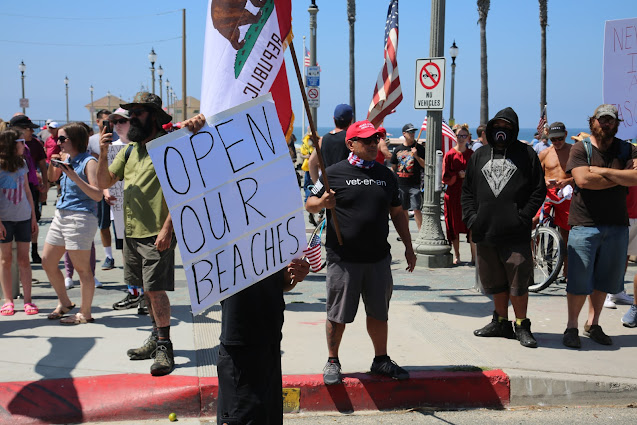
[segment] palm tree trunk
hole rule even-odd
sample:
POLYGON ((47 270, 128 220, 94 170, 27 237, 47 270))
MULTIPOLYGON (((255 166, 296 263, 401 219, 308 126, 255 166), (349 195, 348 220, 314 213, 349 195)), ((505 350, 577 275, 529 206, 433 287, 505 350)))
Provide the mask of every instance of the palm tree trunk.
POLYGON ((540 90, 541 94, 540 105, 540 112, 541 114, 546 103, 546 37, 547 15, 547 0, 539 0, 540 14, 541 36, 541 86, 540 90))
POLYGON ((489 121, 488 104, 488 77, 487 54, 486 29, 487 16, 490 6, 490 0, 477 0, 478 11, 479 13, 480 35, 480 44, 481 52, 480 57, 481 91, 480 114, 480 124, 485 124, 489 121))
POLYGON ((355 121, 356 114, 355 101, 355 30, 355 17, 356 13, 355 6, 355 0, 347 0, 347 9, 349 25, 349 79, 350 101, 350 106, 352 107, 354 120, 355 121))

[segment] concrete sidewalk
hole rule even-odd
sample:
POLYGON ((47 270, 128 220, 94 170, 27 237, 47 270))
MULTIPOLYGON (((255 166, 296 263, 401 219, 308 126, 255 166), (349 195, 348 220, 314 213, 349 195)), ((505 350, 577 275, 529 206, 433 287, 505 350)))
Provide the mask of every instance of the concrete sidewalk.
MULTIPOLYGON (((493 306, 489 299, 473 290, 475 268, 464 265, 447 269, 427 269, 419 266, 413 274, 405 273, 404 248, 393 229, 389 237, 393 255, 394 292, 390 312, 389 353, 393 360, 410 371, 412 380, 398 382, 367 375, 374 354, 366 329, 362 304, 356 321, 347 327, 339 355, 346 378, 344 386, 323 387, 321 373, 328 355, 325 340, 325 273, 312 274, 285 297, 287 304, 282 345, 282 362, 287 394, 286 407, 289 411, 385 409, 431 405, 454 407, 553 404, 618 404, 637 400, 637 370, 629 367, 637 356, 637 329, 624 328, 619 320, 629 306, 603 311, 601 324, 614 341, 613 346, 601 346, 582 336, 582 350, 570 350, 560 344, 566 321, 565 285, 553 285, 540 294, 530 294, 529 315, 539 348, 527 349, 514 340, 476 338, 472 332, 489 322, 493 306)), ((58 302, 40 265, 33 265, 35 279, 41 281, 33 287, 34 300, 42 312, 36 316, 26 316, 18 299, 14 316, 0 318, 0 366, 3 370, 0 386, 0 423, 70 422, 162 418, 173 410, 181 417, 214 415, 216 391, 216 351, 220 329, 220 306, 192 317, 183 269, 178 257, 177 290, 170 294, 173 315, 171 334, 175 350, 176 370, 168 377, 154 378, 148 373, 152 361, 129 361, 125 350, 141 345, 151 329, 149 317, 136 315, 137 310, 113 311, 111 305, 124 297, 121 252, 115 251, 117 269, 102 272, 103 251, 97 235, 97 277, 105 286, 96 290, 93 306, 95 324, 66 327, 45 318, 58 302)), ((637 266, 630 262, 626 275, 626 290, 632 295, 632 277, 637 271, 637 266)), ((71 299, 79 304, 79 285, 69 291, 71 299)), ((40 227, 40 252, 48 228, 47 224, 40 227)), ((469 260, 468 244, 461 243, 463 260, 469 260)), ((52 217, 53 206, 47 206, 42 217, 52 217)), ((418 234, 412 220, 412 236, 418 234)), ((584 312, 579 319, 583 329, 584 312)))

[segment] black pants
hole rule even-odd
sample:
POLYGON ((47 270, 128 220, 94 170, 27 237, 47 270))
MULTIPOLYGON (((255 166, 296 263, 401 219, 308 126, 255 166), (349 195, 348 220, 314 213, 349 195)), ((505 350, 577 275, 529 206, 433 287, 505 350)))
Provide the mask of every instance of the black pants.
POLYGON ((31 191, 36 217, 36 221, 39 221, 41 217, 41 212, 40 193, 38 185, 34 185, 30 183, 29 182, 29 187, 31 191))
POLYGON ((282 380, 280 348, 280 340, 273 344, 237 346, 220 344, 219 349, 218 373, 219 389, 217 404, 217 425, 281 425, 283 421, 282 380))

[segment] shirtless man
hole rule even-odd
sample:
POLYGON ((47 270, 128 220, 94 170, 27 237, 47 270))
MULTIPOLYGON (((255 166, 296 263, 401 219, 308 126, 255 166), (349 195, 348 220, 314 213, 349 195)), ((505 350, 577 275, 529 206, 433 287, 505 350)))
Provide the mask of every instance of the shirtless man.
MULTIPOLYGON (((565 126, 562 122, 555 122, 550 125, 548 132, 548 136, 553 145, 539 152, 539 158, 544 172, 547 189, 547 197, 553 200, 558 201, 562 199, 565 191, 572 193, 573 186, 573 178, 564 171, 567 163, 572 145, 566 143, 567 132, 565 126), (562 196, 557 195, 560 190, 562 190, 562 196), (563 189, 568 185, 571 189, 563 189)), ((569 195, 569 199, 564 200, 561 204, 549 204, 545 210, 545 215, 549 213, 552 206, 555 210, 554 222, 558 227, 565 244, 568 244, 568 236, 570 228, 568 224, 568 217, 571 200, 569 195)), ((533 221, 533 229, 538 224, 539 220, 539 210, 533 221)), ((567 258, 565 258, 563 275, 567 277, 567 258)))

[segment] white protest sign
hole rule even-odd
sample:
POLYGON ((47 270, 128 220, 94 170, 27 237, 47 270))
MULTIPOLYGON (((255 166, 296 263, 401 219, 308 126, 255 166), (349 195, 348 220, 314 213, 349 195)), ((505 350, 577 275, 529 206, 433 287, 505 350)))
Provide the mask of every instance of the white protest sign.
POLYGON ((603 95, 604 103, 613 104, 618 108, 619 116, 622 121, 619 126, 617 137, 621 139, 637 139, 637 18, 618 20, 606 21, 605 30, 603 76, 603 95))
POLYGON ((148 144, 148 149, 170 211, 187 278, 193 314, 197 314, 211 305, 232 295, 283 268, 291 259, 301 257, 306 241, 302 202, 294 169, 271 95, 267 94, 206 119, 206 124, 199 133, 193 135, 185 129, 171 133, 148 144))
MULTIPOLYGON (((114 204, 110 206, 111 213, 111 217, 114 221, 117 238, 123 239, 125 234, 124 225, 123 203, 124 193, 124 184, 123 180, 119 180, 114 185, 109 188, 110 195, 116 198, 114 204)), ((119 151, 126 146, 120 142, 114 142, 109 146, 108 155, 108 164, 110 165, 119 151)))

